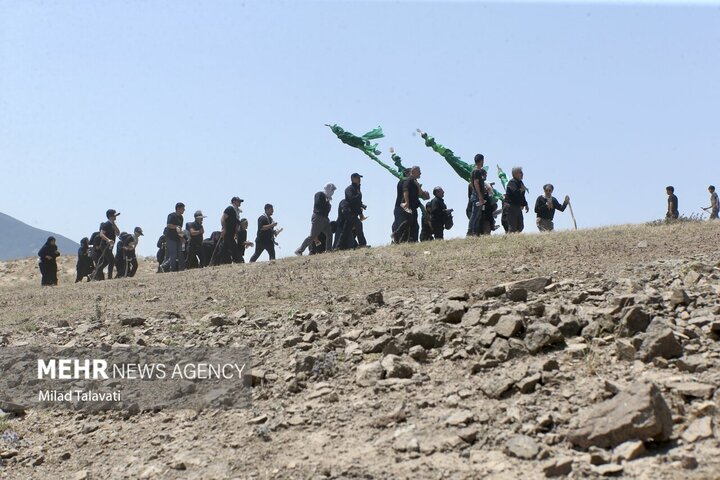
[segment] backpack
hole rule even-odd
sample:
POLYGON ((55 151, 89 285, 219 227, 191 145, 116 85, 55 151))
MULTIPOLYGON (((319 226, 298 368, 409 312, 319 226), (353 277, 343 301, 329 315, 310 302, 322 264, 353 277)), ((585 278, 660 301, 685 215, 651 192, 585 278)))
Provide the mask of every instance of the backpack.
POLYGON ((89 245, 95 247, 96 249, 100 247, 102 239, 101 239, 99 230, 97 231, 92 233, 89 240, 89 245))

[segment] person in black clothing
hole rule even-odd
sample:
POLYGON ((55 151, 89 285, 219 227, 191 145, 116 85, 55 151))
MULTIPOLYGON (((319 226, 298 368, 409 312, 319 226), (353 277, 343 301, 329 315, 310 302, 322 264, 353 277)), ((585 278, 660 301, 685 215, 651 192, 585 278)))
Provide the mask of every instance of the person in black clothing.
POLYGON ((338 203, 338 215, 335 222, 336 226, 333 243, 333 250, 341 250, 355 248, 357 245, 355 238, 351 231, 346 225, 350 222, 353 215, 352 211, 349 206, 349 203, 345 198, 338 203), (348 232, 343 237, 343 232, 347 232, 348 232))
POLYGON ((395 233, 395 240, 399 243, 404 241, 415 243, 418 239, 418 216, 417 209, 421 207, 420 198, 428 199, 429 195, 420 186, 418 180, 422 174, 419 166, 413 166, 407 178, 403 184, 403 201, 400 206, 404 215, 395 233))
POLYGON ((422 242, 433 240, 433 232, 431 222, 431 218, 432 206, 431 202, 427 202, 424 208, 421 213, 420 226, 420 235, 419 239, 421 243, 422 242))
POLYGON ((492 184, 487 183, 487 171, 481 168, 480 173, 481 180, 484 186, 483 195, 484 202, 476 228, 478 235, 490 235, 495 228, 495 217, 494 213, 497 208, 497 202, 494 197, 492 184))
POLYGON ((666 216, 666 220, 674 220, 679 218, 678 202, 678 198, 674 193, 674 186, 666 186, 666 192, 668 196, 668 204, 666 216))
POLYGON ((135 250, 134 238, 132 235, 126 232, 122 232, 117 238, 116 247, 115 260, 116 278, 126 277, 130 270, 129 263, 132 259, 131 254, 135 250))
POLYGON ((275 259, 275 236, 278 234, 275 230, 277 223, 273 221, 272 216, 274 212, 273 206, 270 204, 266 204, 264 208, 265 213, 258 218, 258 230, 255 244, 256 244, 254 253, 249 260, 252 263, 256 262, 263 251, 268 251, 270 261, 275 259))
POLYGON ((120 213, 112 209, 106 211, 107 221, 101 224, 99 232, 100 241, 99 248, 99 255, 95 273, 92 279, 99 280, 104 280, 104 268, 108 267, 108 279, 112 279, 114 263, 113 247, 115 243, 116 238, 120 231, 115 222, 120 213))
POLYGON ((225 209, 221 218, 222 232, 222 251, 217 253, 220 255, 221 263, 229 264, 234 262, 239 264, 239 255, 238 246, 236 241, 236 237, 238 229, 240 208, 243 200, 236 196, 231 199, 231 205, 225 209))
POLYGON ((570 201, 569 196, 565 196, 563 204, 560 204, 558 200, 552 195, 555 187, 551 184, 547 184, 543 186, 544 195, 539 195, 536 201, 534 210, 537 215, 536 223, 539 231, 553 231, 554 227, 553 218, 556 210, 563 212, 566 208, 570 201))
POLYGON ((487 173, 484 169, 484 156, 478 153, 475 157, 475 167, 471 174, 469 189, 469 206, 471 209, 468 226, 467 236, 476 236, 480 234, 481 230, 481 217, 484 210, 487 209, 488 193, 486 183, 487 173))
POLYGON ((249 224, 248 220, 246 218, 242 218, 239 223, 239 227, 237 237, 237 241, 239 256, 239 263, 245 263, 244 256, 247 247, 254 247, 254 243, 247 241, 247 235, 249 224))
POLYGON ((202 247, 204 235, 203 219, 208 217, 203 215, 202 210, 197 210, 194 214, 194 222, 188 222, 185 229, 189 232, 190 238, 188 243, 187 268, 200 268, 205 266, 206 262, 204 258, 204 252, 202 247))
POLYGON ((354 172, 351 176, 351 184, 345 189, 346 213, 341 208, 341 215, 343 215, 343 220, 340 232, 336 241, 339 249, 350 248, 355 242, 356 237, 358 246, 363 247, 368 246, 364 235, 362 222, 366 218, 363 212, 366 208, 362 201, 361 182, 362 175, 354 172))
POLYGON ((448 209, 444 201, 444 190, 440 186, 433 188, 433 198, 430 203, 430 208, 428 209, 430 216, 430 226, 431 226, 434 239, 444 239, 444 233, 447 217, 452 214, 453 209, 448 209))
POLYGON ((179 201, 175 206, 175 211, 170 213, 167 218, 166 225, 164 230, 165 240, 165 257, 163 262, 160 266, 160 272, 178 271, 184 264, 180 259, 182 247, 184 240, 182 228, 184 224, 183 214, 185 210, 185 204, 179 201))
POLYGON ((165 257, 166 247, 166 238, 164 234, 158 238, 157 245, 158 250, 156 254, 156 258, 158 263, 158 273, 162 272, 161 271, 160 266, 163 262, 165 257))
POLYGON ((336 189, 335 185, 327 182, 322 191, 317 192, 314 197, 313 213, 311 220, 311 230, 310 235, 306 238, 298 249, 294 253, 301 256, 306 249, 312 245, 316 246, 320 243, 319 236, 324 233, 326 250, 330 248, 332 244, 332 236, 330 226, 329 214, 331 210, 331 203, 332 197, 336 189))
POLYGON ((398 182, 396 186, 396 198, 393 212, 394 220, 391 229, 391 239, 392 243, 398 243, 397 238, 398 237, 397 233, 405 220, 406 220, 407 214, 401 205, 404 201, 404 188, 405 182, 409 176, 411 169, 408 168, 403 171, 403 177, 398 182))
POLYGON ((507 183, 506 192, 508 233, 518 233, 524 230, 523 208, 527 214, 529 210, 527 201, 525 197, 526 188, 523 182, 523 172, 521 167, 514 167, 512 170, 512 179, 507 183))
POLYGON ((60 254, 56 245, 56 238, 50 236, 38 252, 39 260, 39 267, 41 274, 41 286, 53 286, 58 284, 57 273, 57 264, 56 259, 60 254))
POLYGON ((75 283, 81 282, 85 277, 90 282, 90 276, 93 272, 94 268, 94 263, 89 251, 90 243, 88 237, 84 237, 80 242, 80 246, 78 250, 78 255, 76 267, 76 279, 75 283))

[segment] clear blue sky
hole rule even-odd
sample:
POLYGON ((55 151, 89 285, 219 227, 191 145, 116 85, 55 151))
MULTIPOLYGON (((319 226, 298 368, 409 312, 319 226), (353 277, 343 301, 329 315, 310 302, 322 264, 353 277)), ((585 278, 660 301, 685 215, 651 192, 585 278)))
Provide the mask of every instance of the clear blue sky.
MULTIPOLYGON (((219 217, 233 195, 242 196, 252 238, 264 203, 274 203, 278 223, 284 227, 279 255, 290 255, 308 233, 313 194, 330 180, 340 188, 333 206, 353 171, 361 172, 367 213, 366 232, 370 245, 388 244, 396 180, 358 151, 341 144, 324 124, 335 122, 358 135, 381 124, 387 136, 379 143, 389 163, 388 147, 394 146, 407 164, 421 165, 425 187, 444 186, 448 205, 458 211, 451 237, 465 235, 466 184, 413 133, 421 127, 470 163, 475 153, 484 152, 493 179, 496 162, 508 172, 513 165, 523 165, 532 202, 545 182, 555 183, 557 197, 570 194, 580 227, 642 222, 663 217, 666 203, 664 186, 674 184, 683 215, 708 205, 707 185, 720 185, 720 2, 576 2, 548 3, 284 1, 56 1, 0 0, 0 210, 32 225, 79 240, 97 227, 109 207, 123 212, 118 222, 123 231, 139 225, 147 232, 139 251, 149 256, 176 201, 187 203, 186 222, 198 207, 206 213, 206 232, 219 228, 219 217)), ((557 216, 557 228, 571 228, 568 213, 557 216)), ((534 214, 526 215, 527 231, 535 231, 534 214)))

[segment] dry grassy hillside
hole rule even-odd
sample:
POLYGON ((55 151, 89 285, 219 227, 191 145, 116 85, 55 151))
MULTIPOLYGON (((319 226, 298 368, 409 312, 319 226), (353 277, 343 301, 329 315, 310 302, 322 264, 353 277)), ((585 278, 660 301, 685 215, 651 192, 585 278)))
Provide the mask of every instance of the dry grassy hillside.
POLYGON ((613 475, 640 478, 718 478, 720 445, 717 429, 720 376, 720 251, 720 223, 689 223, 667 226, 625 226, 574 232, 491 237, 378 248, 158 275, 155 261, 142 262, 137 278, 74 285, 74 258, 60 258, 59 286, 41 289, 35 259, 0 263, 0 345, 99 345, 248 346, 254 350, 253 407, 234 411, 165 410, 158 412, 87 414, 30 409, 0 422, 0 478, 97 478, 537 478, 569 472, 573 478, 613 475), (639 433, 622 424, 609 444, 583 437, 581 429, 593 423, 593 409, 636 392, 639 379, 653 383, 672 415, 672 432, 639 433), (541 276, 542 284, 497 286, 541 276), (129 316, 142 319, 136 327, 122 326, 120 320, 129 316), (211 324, 206 314, 222 319, 211 324))

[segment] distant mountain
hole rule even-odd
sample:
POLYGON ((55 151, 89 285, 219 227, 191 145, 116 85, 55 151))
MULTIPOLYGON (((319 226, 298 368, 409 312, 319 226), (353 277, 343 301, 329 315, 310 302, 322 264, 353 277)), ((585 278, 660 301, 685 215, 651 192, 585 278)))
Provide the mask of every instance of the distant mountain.
POLYGON ((33 227, 5 214, 0 213, 0 260, 10 260, 29 257, 36 257, 38 251, 46 241, 49 236, 55 236, 59 251, 63 255, 76 255, 79 244, 61 235, 51 232, 38 229, 33 227))

